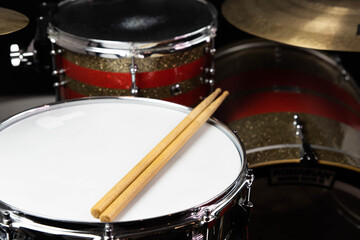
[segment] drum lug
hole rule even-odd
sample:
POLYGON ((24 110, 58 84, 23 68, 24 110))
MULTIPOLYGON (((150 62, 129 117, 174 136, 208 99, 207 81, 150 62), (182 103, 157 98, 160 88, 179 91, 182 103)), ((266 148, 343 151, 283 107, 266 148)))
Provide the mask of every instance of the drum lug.
POLYGON ((246 180, 247 184, 246 185, 247 189, 247 193, 245 201, 243 204, 244 207, 250 210, 252 207, 253 209, 253 204, 250 200, 251 192, 251 187, 255 178, 254 174, 252 169, 248 169, 248 173, 246 175, 246 180))
POLYGON ((296 136, 299 137, 302 143, 302 152, 300 158, 300 163, 311 164, 316 164, 318 159, 318 158, 315 153, 311 146, 306 140, 304 134, 303 127, 304 129, 303 123, 301 122, 298 114, 296 114, 292 117, 294 118, 293 124, 296 129, 296 136))
POLYGON ((109 225, 111 224, 105 224, 105 226, 103 240, 110 240, 114 239, 113 233, 112 235, 113 230, 112 226, 109 225))
POLYGON ((207 222, 206 223, 211 221, 213 218, 211 215, 211 213, 209 209, 207 209, 206 208, 205 213, 203 217, 203 222, 207 222))
POLYGON ((246 175, 246 186, 247 190, 245 200, 244 202, 239 202, 238 204, 245 212, 247 214, 246 221, 250 222, 249 221, 251 217, 251 213, 254 206, 250 199, 251 193, 251 189, 253 182, 255 178, 254 174, 252 169, 248 169, 248 173, 246 175))
POLYGON ((52 73, 53 76, 60 76, 61 74, 61 76, 65 74, 65 69, 59 69, 57 70, 53 70, 52 73))
POLYGON ((182 94, 183 92, 181 87, 180 84, 177 83, 177 84, 171 86, 170 91, 173 96, 176 96, 182 94))
POLYGON ((129 65, 129 69, 131 74, 131 89, 130 89, 132 97, 133 96, 137 96, 139 91, 139 90, 136 84, 136 73, 138 69, 137 65, 135 63, 135 59, 136 58, 132 57, 132 62, 130 66, 129 65))
POLYGON ((11 239, 11 236, 10 225, 12 221, 11 222, 10 213, 8 211, 4 211, 6 212, 1 213, 2 220, 0 224, 0 240, 7 240, 11 239))
MULTIPOLYGON (((214 79, 213 78, 201 77, 200 80, 202 84, 207 85, 212 89, 213 89, 213 87, 215 83, 214 79)), ((210 91, 212 92, 212 90, 210 91)))
POLYGON ((63 50, 61 49, 56 49, 54 45, 52 45, 52 51, 51 49, 50 54, 52 58, 52 65, 54 70, 52 72, 52 76, 56 77, 63 76, 65 73, 66 72, 65 69, 60 68, 58 69, 56 65, 56 61, 55 59, 57 55, 61 55, 63 52, 63 50))
POLYGON ((279 63, 283 62, 283 58, 282 49, 281 50, 280 46, 277 45, 274 50, 274 52, 275 62, 279 64, 279 63))
POLYGON ((9 240, 13 239, 16 240, 21 239, 28 240, 33 239, 21 229, 22 227, 21 223, 18 221, 17 216, 18 212, 14 211, 11 212, 14 214, 12 218, 9 211, 5 211, 1 213, 0 212, 1 219, 2 217, 0 224, 0 240, 9 240))
POLYGON ((50 55, 53 56, 55 56, 59 54, 62 54, 63 52, 63 50, 61 49, 56 49, 58 50, 53 49, 50 51, 50 55))
POLYGON ((53 86, 56 90, 57 88, 65 86, 67 83, 66 81, 61 81, 59 82, 55 82, 53 85, 53 86))
POLYGON ((233 201, 237 201, 237 203, 249 216, 250 214, 250 210, 252 209, 253 205, 251 201, 250 202, 250 197, 251 187, 254 180, 254 175, 252 169, 248 169, 248 171, 245 177, 246 177, 245 181, 238 185, 238 187, 234 188, 232 192, 225 198, 220 202, 218 204, 215 208, 206 208, 199 211, 197 212, 201 212, 202 216, 201 221, 202 219, 203 223, 207 223, 212 221, 221 217, 229 203, 233 201), (245 187, 246 189, 246 194, 245 201, 243 197, 240 204, 240 201, 235 197, 239 195, 240 191, 245 191, 245 187))
POLYGON ((65 73, 65 70, 63 69, 59 69, 61 70, 54 70, 52 73, 52 75, 58 79, 58 80, 53 83, 53 86, 55 90, 55 97, 56 101, 57 101, 61 100, 61 96, 60 92, 61 92, 60 88, 66 86, 67 82, 66 80, 62 80, 65 73))
POLYGON ((64 87, 67 83, 66 81, 62 80, 66 72, 65 69, 59 68, 58 67, 56 63, 56 59, 57 55, 59 55, 63 54, 63 50, 60 48, 56 48, 56 46, 54 44, 55 41, 52 41, 50 54, 51 58, 53 72, 52 70, 52 76, 54 77, 54 81, 53 86, 55 90, 56 100, 57 101, 61 100, 60 87, 64 87))
POLYGON ((204 68, 204 74, 207 75, 214 76, 215 74, 215 68, 213 67, 209 68, 204 68))
POLYGON ((216 51, 214 39, 212 39, 211 43, 211 47, 206 47, 204 51, 205 51, 205 54, 209 54, 210 56, 209 62, 210 62, 209 66, 204 68, 203 73, 203 75, 200 80, 202 84, 208 85, 210 89, 210 92, 213 92, 215 83, 214 78, 215 72, 215 68, 214 59, 216 51))
POLYGON ((2 216, 3 214, 2 219, 3 224, 8 225, 11 223, 10 213, 7 211, 6 211, 2 214, 2 216))
POLYGON ((341 74, 342 78, 346 81, 344 82, 349 82, 351 80, 351 76, 349 75, 345 69, 343 69, 341 70, 341 74))

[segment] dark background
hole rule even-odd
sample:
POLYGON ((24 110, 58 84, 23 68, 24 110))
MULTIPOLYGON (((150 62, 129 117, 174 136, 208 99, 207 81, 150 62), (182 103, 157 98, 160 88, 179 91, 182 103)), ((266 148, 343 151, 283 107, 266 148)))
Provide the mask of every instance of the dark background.
MULTIPOLYGON (((15 68, 11 66, 9 54, 9 49, 11 44, 16 43, 22 48, 27 48, 30 43, 35 37, 37 29, 37 18, 47 12, 47 7, 41 7, 44 2, 49 6, 59 1, 49 0, 45 1, 35 0, 1 0, 0 7, 7 8, 17 11, 27 16, 30 21, 27 27, 10 34, 0 36, 0 59, 2 80, 0 90, 0 96, 8 95, 41 94, 54 94, 53 81, 55 80, 50 76, 51 69, 45 69, 40 66, 41 71, 38 71, 38 68, 34 66, 19 67, 15 68)), ((221 12, 221 7, 224 0, 208 0, 214 4, 218 11, 218 20, 219 24, 216 39, 216 48, 218 49, 228 44, 249 38, 253 38, 253 36, 249 35, 234 27, 226 21, 221 12)), ((329 54, 340 57, 342 66, 352 75, 358 84, 360 77, 359 64, 360 60, 359 53, 343 52, 336 52, 328 51, 329 54)), ((43 52, 48 50, 43 47, 43 52)))

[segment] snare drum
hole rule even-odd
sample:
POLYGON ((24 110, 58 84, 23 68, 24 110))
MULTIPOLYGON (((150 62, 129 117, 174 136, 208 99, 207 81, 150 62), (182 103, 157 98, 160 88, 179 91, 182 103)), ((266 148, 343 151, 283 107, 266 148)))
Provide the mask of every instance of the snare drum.
POLYGON ((56 85, 59 89, 60 99, 70 99, 88 96, 135 96, 161 99, 189 106, 195 105, 211 91, 213 67, 214 39, 217 27, 217 13, 215 8, 212 4, 202 0, 162 0, 158 1, 144 0, 123 1, 81 0, 77 1, 64 1, 59 3, 47 33, 54 47, 54 73, 58 74, 60 80, 56 85))
POLYGON ((0 193, 0 240, 6 235, 23 239, 52 239, 56 237, 64 239, 220 239, 244 236, 246 229, 248 199, 252 176, 247 173, 246 160, 241 143, 231 131, 215 119, 210 119, 151 181, 117 218, 113 223, 102 223, 90 215, 90 208, 188 114, 190 108, 164 101, 152 99, 121 97, 123 98, 104 98, 75 100, 31 109, 8 119, 0 124, 0 145, 2 172, 0 179, 3 184, 0 193))
POLYGON ((341 239, 359 239, 360 213, 360 187, 359 183, 360 171, 360 111, 359 90, 354 81, 339 64, 326 54, 318 51, 298 48, 265 41, 251 41, 234 44, 220 50, 215 59, 217 71, 216 80, 217 86, 230 90, 231 94, 219 110, 217 116, 235 130, 244 143, 249 165, 253 169, 257 180, 251 195, 255 205, 249 230, 251 239, 341 239))

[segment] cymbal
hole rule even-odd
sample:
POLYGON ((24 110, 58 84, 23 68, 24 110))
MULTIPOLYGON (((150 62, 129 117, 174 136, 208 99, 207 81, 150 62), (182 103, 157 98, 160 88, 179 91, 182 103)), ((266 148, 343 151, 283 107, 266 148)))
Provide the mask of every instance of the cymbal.
POLYGON ((0 7, 0 35, 3 35, 8 34, 14 32, 23 28, 29 23, 29 19, 24 15, 16 11, 0 7))
POLYGON ((222 6, 222 12, 225 18, 233 25, 237 28, 250 34, 266 39, 278 42, 301 47, 323 50, 360 52, 360 1, 356 0, 295 0, 226 0, 222 6))

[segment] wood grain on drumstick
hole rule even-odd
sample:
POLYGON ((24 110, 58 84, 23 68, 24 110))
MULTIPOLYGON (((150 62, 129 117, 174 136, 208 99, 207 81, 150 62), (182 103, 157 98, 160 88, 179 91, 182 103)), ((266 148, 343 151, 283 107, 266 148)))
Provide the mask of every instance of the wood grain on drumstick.
POLYGON ((91 208, 91 213, 95 218, 99 218, 100 214, 117 198, 119 194, 125 190, 139 175, 140 173, 144 171, 155 158, 179 135, 199 114, 218 96, 221 91, 222 90, 218 88, 211 94, 207 97, 190 112, 170 133, 149 152, 137 165, 110 190, 91 208))
POLYGON ((190 138, 208 119, 216 110, 228 95, 229 93, 226 91, 220 96, 203 111, 197 118, 192 121, 190 125, 183 130, 175 139, 175 140, 170 143, 168 147, 164 149, 158 157, 135 179, 105 210, 100 216, 100 220, 103 222, 109 222, 114 220, 120 213, 132 200, 150 181, 166 164, 182 147, 190 138))

